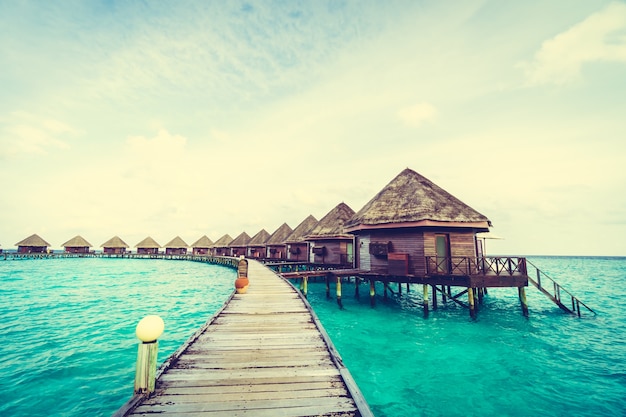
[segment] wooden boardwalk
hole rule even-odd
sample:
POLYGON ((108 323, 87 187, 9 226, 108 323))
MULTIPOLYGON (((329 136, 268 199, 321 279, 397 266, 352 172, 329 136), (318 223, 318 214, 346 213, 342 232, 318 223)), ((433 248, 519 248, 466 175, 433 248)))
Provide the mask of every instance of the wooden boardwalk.
POLYGON ((235 294, 223 308, 161 367, 157 375, 156 395, 146 399, 135 397, 119 410, 116 415, 146 416, 158 413, 170 416, 311 416, 372 416, 370 409, 310 307, 290 285, 268 268, 255 261, 249 261, 249 288, 246 294, 235 294))

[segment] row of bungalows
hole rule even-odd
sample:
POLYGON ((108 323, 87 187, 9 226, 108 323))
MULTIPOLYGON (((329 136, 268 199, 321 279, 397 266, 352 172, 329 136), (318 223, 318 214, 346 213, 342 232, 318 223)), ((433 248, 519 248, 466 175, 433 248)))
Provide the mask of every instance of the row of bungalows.
POLYGON ((475 259, 484 255, 479 234, 489 231, 491 224, 489 219, 415 171, 407 168, 398 175, 356 213, 343 201, 318 221, 311 215, 289 233, 290 227, 285 223, 270 236, 264 229, 251 238, 244 232, 234 239, 226 235, 214 244, 209 253, 219 256, 244 256, 271 261, 303 262, 351 267, 375 273, 398 275, 422 275, 428 271, 446 272, 453 268, 454 259, 475 259))
MULTIPOLYGON (((375 273, 399 275, 422 275, 426 270, 450 271, 452 258, 477 258, 484 254, 478 234, 489 231, 490 220, 420 174, 407 168, 398 175, 356 213, 343 201, 318 221, 310 214, 294 230, 284 222, 272 235, 263 229, 251 237, 245 231, 233 239, 228 233, 213 243, 206 235, 191 245, 187 245, 178 235, 164 246, 166 254, 185 255, 191 246, 194 255, 231 256, 243 256, 268 261, 302 262, 345 266, 375 273)), ((19 253, 45 251, 49 244, 38 236, 34 235, 17 244, 19 253)), ((121 238, 115 236, 102 245, 104 253, 119 254, 130 248, 121 238)), ((91 245, 79 235, 64 244, 65 251, 75 253, 88 252, 91 245)), ((136 245, 138 253, 150 254, 159 252, 162 247, 152 238, 148 237, 136 245)))

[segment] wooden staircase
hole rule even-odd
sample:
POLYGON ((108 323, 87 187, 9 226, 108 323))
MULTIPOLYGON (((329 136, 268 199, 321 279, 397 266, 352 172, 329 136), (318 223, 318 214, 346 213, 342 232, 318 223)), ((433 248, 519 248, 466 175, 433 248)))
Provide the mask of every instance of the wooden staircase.
POLYGON ((531 261, 526 260, 527 266, 530 270, 530 266, 535 269, 536 281, 531 275, 529 270, 528 273, 528 281, 532 284, 541 292, 545 295, 564 311, 577 316, 581 318, 581 306, 583 312, 589 312, 596 316, 596 313, 589 307, 551 278, 530 262, 531 261), (544 285, 547 283, 547 287, 544 285))

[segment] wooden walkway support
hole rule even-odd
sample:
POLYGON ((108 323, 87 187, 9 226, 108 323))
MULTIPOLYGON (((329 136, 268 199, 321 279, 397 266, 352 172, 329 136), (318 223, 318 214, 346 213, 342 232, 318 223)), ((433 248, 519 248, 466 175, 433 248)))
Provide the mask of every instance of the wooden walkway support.
POLYGON ((212 318, 158 370, 155 395, 149 398, 134 397, 117 412, 115 416, 138 416, 150 414, 197 416, 336 416, 372 416, 370 409, 334 347, 309 305, 290 284, 259 262, 250 260, 248 276, 250 283, 246 294, 233 294, 223 309, 212 318))

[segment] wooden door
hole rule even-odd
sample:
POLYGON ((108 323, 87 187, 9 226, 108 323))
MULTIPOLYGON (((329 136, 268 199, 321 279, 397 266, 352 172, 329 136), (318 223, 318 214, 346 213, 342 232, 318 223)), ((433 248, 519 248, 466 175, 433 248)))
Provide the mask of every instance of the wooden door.
POLYGON ((437 272, 442 273, 449 273, 451 261, 450 256, 450 252, 449 235, 445 234, 435 234, 436 243, 437 272))

